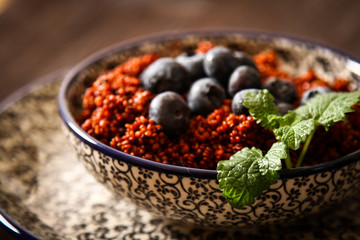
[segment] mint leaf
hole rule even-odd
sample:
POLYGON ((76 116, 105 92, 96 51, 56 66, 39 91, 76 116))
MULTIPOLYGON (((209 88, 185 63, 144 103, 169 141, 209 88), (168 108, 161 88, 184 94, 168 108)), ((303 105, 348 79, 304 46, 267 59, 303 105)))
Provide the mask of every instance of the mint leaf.
POLYGON ((342 92, 340 93, 336 93, 320 94, 310 100, 307 104, 296 109, 296 112, 301 115, 306 119, 312 118, 316 121, 317 125, 322 125, 327 129, 336 122, 346 120, 346 113, 355 111, 351 106, 357 104, 359 100, 360 94, 359 92, 342 92))
POLYGON ((284 159, 287 158, 288 152, 288 150, 285 144, 281 142, 277 142, 272 145, 272 146, 265 156, 265 157, 268 161, 268 169, 274 169, 279 170, 281 167, 281 161, 277 161, 280 159, 284 159))
POLYGON ((258 93, 249 93, 243 104, 249 109, 249 112, 257 122, 266 128, 273 131, 277 139, 286 143, 291 149, 296 150, 304 143, 309 135, 315 130, 318 125, 322 125, 327 129, 336 122, 343 120, 346 120, 346 113, 354 111, 355 110, 350 107, 359 101, 360 93, 358 92, 351 92, 320 94, 313 98, 305 105, 298 108, 294 111, 289 111, 285 116, 280 116, 276 107, 273 96, 266 90, 262 90, 258 93))
POLYGON ((280 115, 277 107, 274 103, 274 97, 270 94, 268 90, 265 89, 258 92, 259 93, 253 92, 249 92, 244 100, 243 104, 249 111, 249 112, 258 123, 265 128, 272 130, 278 128, 280 125, 280 121, 282 120, 282 116, 280 115))
POLYGON ((300 121, 295 121, 290 125, 284 126, 274 130, 275 136, 276 134, 277 139, 279 139, 292 149, 295 150, 299 149, 301 145, 301 143, 305 142, 307 138, 315 128, 315 124, 314 119, 309 119, 300 121))
POLYGON ((218 173, 217 178, 219 182, 219 188, 223 190, 223 195, 228 198, 228 202, 235 208, 241 208, 254 202, 256 197, 260 196, 266 190, 280 177, 277 171, 281 169, 281 159, 285 159, 287 156, 287 148, 285 144, 281 142, 276 142, 264 157, 260 149, 252 148, 244 148, 235 154, 228 160, 219 161, 217 168, 218 173))

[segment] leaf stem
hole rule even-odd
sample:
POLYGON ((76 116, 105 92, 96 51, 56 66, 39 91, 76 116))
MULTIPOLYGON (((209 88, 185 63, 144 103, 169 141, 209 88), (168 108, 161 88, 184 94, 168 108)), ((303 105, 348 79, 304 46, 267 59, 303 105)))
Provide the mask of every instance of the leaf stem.
POLYGON ((285 160, 285 162, 287 169, 289 169, 293 168, 290 156, 290 152, 289 154, 288 152, 287 157, 285 160))
POLYGON ((311 141, 314 135, 316 127, 315 129, 314 127, 314 129, 307 138, 307 139, 300 154, 299 158, 296 164, 296 167, 300 167, 302 164, 303 160, 305 156, 311 141))

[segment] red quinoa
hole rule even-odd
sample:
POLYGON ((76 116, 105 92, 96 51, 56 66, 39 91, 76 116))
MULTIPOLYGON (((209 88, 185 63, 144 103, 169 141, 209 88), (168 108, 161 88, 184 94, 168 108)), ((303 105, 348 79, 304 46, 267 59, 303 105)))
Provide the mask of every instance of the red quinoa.
POLYGON ((206 41, 202 41, 204 42, 200 42, 198 45, 197 50, 196 48, 195 53, 205 53, 209 50, 215 46, 212 42, 206 41))
MULTIPOLYGON (((129 154, 158 162, 196 168, 215 169, 218 161, 227 159, 236 152, 245 147, 257 147, 266 152, 275 141, 274 135, 257 124, 251 116, 242 115, 238 116, 231 113, 231 99, 226 99, 220 108, 205 117, 199 116, 192 116, 187 130, 177 138, 168 137, 162 130, 162 126, 154 123, 148 116, 148 110, 150 102, 155 95, 141 88, 138 76, 146 67, 159 57, 152 54, 132 58, 110 71, 99 76, 92 86, 87 89, 83 96, 83 110, 81 126, 89 134, 104 143, 114 148, 129 154)), ((355 120, 360 118, 360 111, 357 106, 357 112, 349 114, 349 121, 337 123, 327 132, 320 127, 314 136, 313 145, 309 148, 304 165, 310 165, 334 159, 354 151, 360 148, 360 123, 355 120)), ((348 85, 346 80, 336 80, 334 86, 329 86, 311 70, 304 76, 292 79, 286 74, 280 71, 277 65, 276 53, 270 49, 253 57, 259 69, 263 81, 270 76, 277 76, 295 83, 299 96, 308 89, 315 86, 327 86, 336 91, 348 91, 348 85)), ((214 46, 211 42, 202 42, 195 52, 205 52, 214 46)), ((291 152, 293 161, 297 158, 298 152, 291 152)))

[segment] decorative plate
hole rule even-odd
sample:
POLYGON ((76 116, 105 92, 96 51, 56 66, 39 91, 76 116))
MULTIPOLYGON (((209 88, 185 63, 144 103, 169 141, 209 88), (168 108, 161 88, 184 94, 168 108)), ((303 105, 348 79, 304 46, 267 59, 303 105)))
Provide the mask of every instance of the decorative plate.
POLYGON ((200 228, 167 221, 154 216, 121 198, 113 196, 104 186, 97 182, 76 158, 72 150, 68 144, 62 131, 56 101, 59 83, 63 76, 63 71, 45 77, 40 81, 30 85, 16 93, 0 105, 0 168, 0 221, 1 229, 0 234, 5 234, 13 239, 76 239, 80 240, 131 239, 262 239, 360 239, 360 192, 332 209, 285 225, 278 224, 265 227, 261 229, 240 229, 228 230, 200 228))

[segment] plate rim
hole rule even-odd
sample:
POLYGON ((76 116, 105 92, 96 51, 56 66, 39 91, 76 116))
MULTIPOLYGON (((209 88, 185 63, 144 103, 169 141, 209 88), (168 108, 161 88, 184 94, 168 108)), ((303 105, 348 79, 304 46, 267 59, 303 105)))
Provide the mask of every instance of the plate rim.
MULTIPOLYGON (((61 76, 63 78, 70 68, 68 67, 64 67, 44 75, 29 82, 16 90, 2 100, 0 102, 0 115, 2 114, 10 107, 14 104, 33 92, 42 88, 47 85, 52 84, 60 80, 61 76)), ((4 229, 9 235, 21 240, 42 240, 33 233, 22 226, 15 220, 0 206, 0 228, 4 229)))

